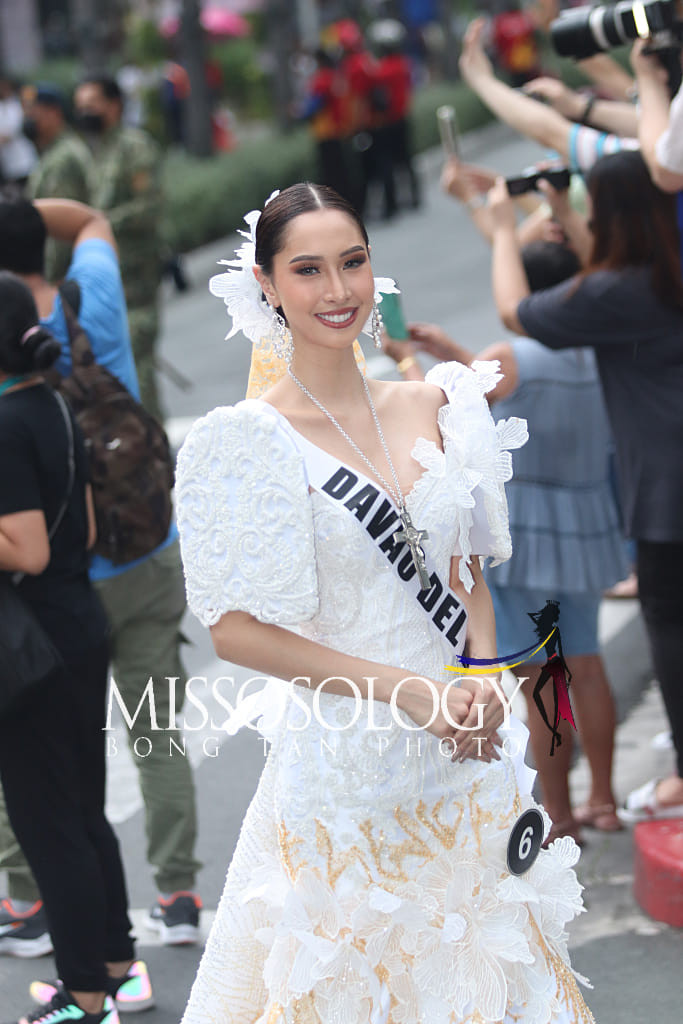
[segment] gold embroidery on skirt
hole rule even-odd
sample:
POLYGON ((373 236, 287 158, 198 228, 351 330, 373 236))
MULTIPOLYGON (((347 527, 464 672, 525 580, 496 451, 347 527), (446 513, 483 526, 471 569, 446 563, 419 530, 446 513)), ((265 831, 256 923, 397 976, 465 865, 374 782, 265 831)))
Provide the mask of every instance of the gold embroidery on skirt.
POLYGON ((303 841, 300 837, 292 836, 282 820, 278 825, 278 844, 281 860, 290 882, 295 883, 298 872, 302 864, 294 865, 293 860, 297 846, 301 845, 303 841))
MULTIPOLYGON (((441 816, 447 797, 442 797, 430 809, 422 800, 418 804, 413 818, 399 806, 394 809, 394 818, 408 838, 391 843, 387 843, 384 831, 376 831, 371 818, 359 824, 359 830, 366 840, 375 871, 390 892, 394 883, 411 881, 405 862, 407 857, 420 857, 426 863, 438 856, 438 850, 432 850, 420 835, 421 827, 430 832, 444 849, 454 849, 466 809, 458 803, 457 819, 453 825, 443 823, 441 816)), ((557 980, 556 999, 574 1011, 574 1024, 596 1024, 584 1001, 572 972, 561 957, 550 949, 532 915, 531 925, 541 953, 557 980)), ((358 863, 371 883, 374 874, 362 850, 357 845, 337 854, 329 831, 320 819, 315 819, 317 852, 326 859, 327 882, 333 889, 347 867, 358 863)), ((291 1015, 279 1004, 272 1004, 266 1024, 322 1024, 315 1006, 315 992, 311 992, 291 1002, 291 1015)), ((307 863, 301 856, 297 857, 297 849, 304 841, 290 832, 282 821, 278 827, 278 839, 281 859, 290 881, 295 882, 298 872, 307 863)), ((491 812, 485 811, 476 802, 480 783, 476 783, 468 795, 471 828, 480 856, 485 838, 481 831, 498 820, 491 812)), ((487 1024, 478 1009, 464 1019, 451 1015, 452 1024, 487 1024)), ((378 979, 389 987, 392 975, 389 969, 380 962, 375 969, 378 979)), ((511 811, 505 818, 512 824, 523 808, 518 793, 511 811)), ((388 1024, 392 1024, 392 1011, 399 1004, 391 991, 388 1024)), ((352 944, 362 953, 365 948, 365 941, 357 938, 352 944)), ((409 971, 415 958, 404 953, 409 971)), ((524 1019, 514 1014, 509 1007, 507 1013, 515 1020, 524 1019)))
POLYGON ((560 956, 551 950, 532 915, 530 913, 530 922, 549 969, 554 971, 557 981, 556 998, 560 1001, 564 1001, 575 1013, 574 1024, 595 1024, 595 1019, 586 1004, 580 991, 575 977, 571 970, 560 956))
POLYGON ((314 1004, 314 993, 309 993, 293 1001, 293 1024, 320 1024, 320 1018, 314 1004))
POLYGON ((441 845, 447 849, 452 849, 455 844, 456 836, 464 814, 464 807, 460 804, 455 804, 458 808, 458 818, 453 826, 445 825, 438 816, 446 800, 444 795, 437 803, 429 813, 423 801, 419 802, 416 808, 416 816, 422 823, 434 836, 441 845))
POLYGON ((372 880, 372 873, 361 850, 355 845, 340 854, 335 853, 328 829, 316 818, 316 842, 318 853, 325 857, 327 862, 327 877, 330 887, 334 889, 339 878, 352 863, 359 863, 366 872, 369 884, 372 880))

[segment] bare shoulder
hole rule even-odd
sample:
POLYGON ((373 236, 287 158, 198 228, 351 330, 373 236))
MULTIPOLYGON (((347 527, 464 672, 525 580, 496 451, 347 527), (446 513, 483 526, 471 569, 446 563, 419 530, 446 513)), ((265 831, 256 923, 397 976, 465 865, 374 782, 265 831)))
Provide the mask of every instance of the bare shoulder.
POLYGON ((447 404, 448 399, 441 388, 436 385, 420 381, 377 381, 373 383, 377 391, 378 400, 381 404, 389 406, 395 411, 405 411, 414 415, 418 413, 426 418, 436 418, 439 409, 447 404))

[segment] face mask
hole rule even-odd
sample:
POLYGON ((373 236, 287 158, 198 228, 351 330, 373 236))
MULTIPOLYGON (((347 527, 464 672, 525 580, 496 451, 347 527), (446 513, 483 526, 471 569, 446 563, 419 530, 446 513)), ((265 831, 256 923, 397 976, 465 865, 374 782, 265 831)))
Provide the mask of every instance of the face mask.
POLYGON ((39 134, 36 120, 34 118, 26 117, 23 121, 22 129, 24 136, 32 142, 36 142, 39 134))
POLYGON ((104 118, 101 114, 89 112, 84 112, 77 115, 76 122, 79 129, 86 134, 99 135, 103 133, 105 129, 105 123, 104 118))

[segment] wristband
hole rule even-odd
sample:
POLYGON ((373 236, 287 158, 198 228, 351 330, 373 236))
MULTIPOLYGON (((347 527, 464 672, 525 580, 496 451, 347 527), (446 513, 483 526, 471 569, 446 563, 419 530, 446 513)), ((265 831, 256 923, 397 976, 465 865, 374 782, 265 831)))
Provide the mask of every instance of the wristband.
POLYGON ((590 115, 597 98, 593 93, 588 99, 584 108, 582 115, 580 119, 580 123, 584 125, 588 125, 590 115))
POLYGON ((397 365, 397 369, 402 375, 410 366, 417 365, 417 361, 414 355, 409 355, 400 361, 397 365))

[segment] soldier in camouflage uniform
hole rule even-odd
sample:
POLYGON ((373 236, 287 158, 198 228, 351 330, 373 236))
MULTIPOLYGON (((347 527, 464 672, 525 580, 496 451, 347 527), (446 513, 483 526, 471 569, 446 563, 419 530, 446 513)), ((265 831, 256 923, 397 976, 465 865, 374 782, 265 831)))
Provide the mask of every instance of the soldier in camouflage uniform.
POLYGON ((138 374, 142 402, 152 414, 162 419, 156 376, 155 347, 159 329, 159 290, 161 278, 161 219, 162 209, 160 152, 155 142, 145 131, 122 124, 123 98, 119 85, 112 77, 96 75, 83 81, 76 90, 75 103, 79 126, 92 145, 95 164, 95 183, 91 200, 93 206, 106 212, 118 244, 121 272, 128 309, 131 340, 138 374))
MULTIPOLYGON (((63 93, 55 86, 47 84, 25 87, 22 93, 24 112, 24 132, 35 144, 39 153, 39 160, 28 180, 27 191, 29 198, 70 198, 90 205, 93 162, 88 146, 66 124, 66 102, 63 93)), ((62 281, 71 260, 71 245, 49 238, 45 251, 45 276, 52 284, 62 281)))

